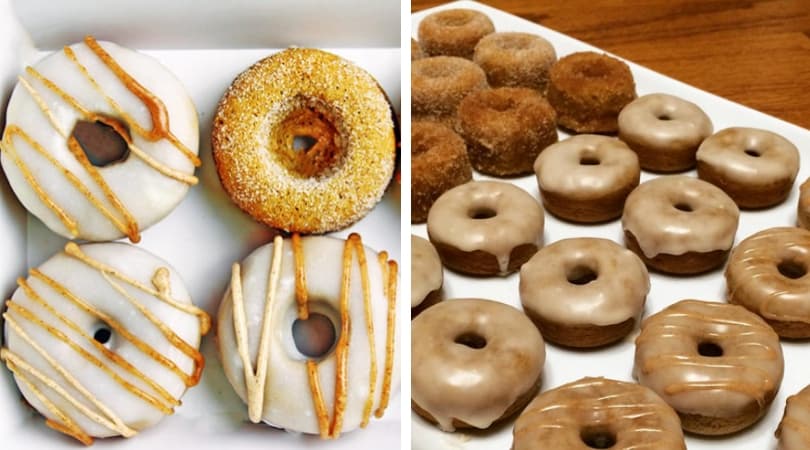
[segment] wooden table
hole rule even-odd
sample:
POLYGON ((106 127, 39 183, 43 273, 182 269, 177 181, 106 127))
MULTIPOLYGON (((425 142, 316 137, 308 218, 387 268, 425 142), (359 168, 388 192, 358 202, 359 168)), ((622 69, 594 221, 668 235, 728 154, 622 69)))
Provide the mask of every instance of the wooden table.
MULTIPOLYGON (((497 0, 483 0, 488 4, 591 44, 689 84, 806 128, 810 129, 810 0, 497 0)), ((434 0, 412 0, 412 10, 416 11, 447 2, 434 0)))

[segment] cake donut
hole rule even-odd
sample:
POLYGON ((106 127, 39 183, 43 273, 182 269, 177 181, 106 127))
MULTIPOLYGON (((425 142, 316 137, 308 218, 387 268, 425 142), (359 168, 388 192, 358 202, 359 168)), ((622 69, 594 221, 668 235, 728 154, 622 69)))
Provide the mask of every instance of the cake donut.
POLYGON ((683 434, 677 414, 651 390, 637 384, 601 378, 586 377, 540 394, 524 410, 518 418, 513 429, 513 450, 610 448, 621 449, 654 448, 664 450, 686 450, 683 434))
POLYGON ((194 306, 178 273, 164 261, 141 249, 124 243, 78 244, 68 242, 64 249, 36 268, 30 269, 28 278, 17 280, 19 287, 6 303, 4 347, 0 350, 0 357, 12 372, 16 382, 27 402, 44 416, 49 427, 89 445, 97 438, 117 436, 131 437, 173 413, 185 391, 199 382, 205 360, 199 351, 201 337, 211 327, 208 314, 194 306))
POLYGON ((538 327, 545 339, 564 346, 585 348, 610 344, 629 334, 642 311, 650 286, 649 275, 643 262, 633 253, 610 240, 597 238, 571 238, 555 242, 539 250, 520 270, 519 292, 524 311, 538 327))
POLYGON ((139 242, 141 231, 162 219, 177 206, 197 179, 193 174, 200 161, 198 157, 198 122, 195 107, 179 80, 154 58, 108 42, 100 42, 89 36, 82 41, 53 53, 25 70, 11 96, 7 111, 5 129, 0 147, 0 161, 10 185, 23 206, 54 232, 67 238, 94 241, 114 240, 126 236, 133 242, 139 242))
POLYGON ((476 45, 483 37, 495 31, 493 23, 487 15, 471 9, 450 9, 428 14, 420 23, 418 29, 418 39, 424 51, 431 56, 446 55, 472 59, 476 45))
POLYGON ((261 60, 239 75, 220 100, 213 122, 212 151, 221 183, 236 205, 257 220, 271 227, 293 232, 322 233, 344 228, 365 216, 380 200, 393 175, 396 155, 396 141, 391 108, 384 92, 368 72, 340 57, 317 49, 290 48, 261 60), (298 149, 299 142, 312 145, 298 149))
POLYGON ((422 50, 420 45, 419 44, 416 40, 412 38, 411 41, 411 61, 413 61, 424 58, 426 56, 422 50))
POLYGON ((778 450, 802 450, 810 447, 810 386, 803 389, 797 394, 788 397, 783 417, 776 432, 776 436, 779 440, 778 450))
POLYGON ((557 59, 555 50, 551 43, 535 34, 516 32, 496 32, 486 36, 479 41, 475 48, 473 61, 485 71, 490 86, 497 87, 524 87, 534 89, 544 94, 547 90, 550 69, 557 59))
POLYGON ((460 102, 470 93, 487 87, 486 75, 481 68, 471 61, 456 57, 441 56, 421 59, 413 62, 411 66, 412 116, 413 120, 424 120, 437 121, 456 129, 456 111, 460 102))
POLYGON ((672 95, 657 93, 642 96, 634 100, 622 109, 618 117, 619 138, 638 154, 641 167, 647 170, 659 172, 672 172, 688 170, 696 165, 696 152, 703 141, 713 133, 713 125, 710 119, 702 109, 693 103, 672 95))
POLYGON ((810 229, 810 177, 800 187, 800 193, 797 214, 797 221, 799 226, 806 229, 810 229))
POLYGON ((685 176, 668 176, 654 179, 641 184, 627 197, 622 218, 626 246, 638 255, 649 267, 663 272, 677 274, 695 274, 711 270, 723 264, 733 243, 739 220, 739 208, 720 188, 701 180, 685 176))
POLYGON ((783 137, 769 131, 751 128, 726 128, 707 138, 700 146, 697 153, 698 176, 722 189, 742 208, 762 208, 772 206, 784 201, 789 194, 799 170, 799 152, 795 145, 783 137))
POLYGON ((516 308, 496 301, 479 299, 455 299, 442 302, 430 307, 412 321, 412 410, 444 431, 454 431, 460 428, 489 428, 492 424, 521 410, 537 392, 540 386, 545 358, 545 345, 541 335, 529 319, 516 308))
POLYGON ((411 309, 414 315, 441 300, 441 291, 443 283, 443 271, 441 261, 437 251, 429 241, 416 235, 411 235, 411 309))
POLYGON ((543 238, 544 216, 541 205, 525 191, 510 183, 491 181, 474 181, 456 187, 444 193, 434 204, 429 213, 427 227, 430 241, 436 248, 444 265, 452 270, 475 275, 505 275, 515 271, 533 255, 542 244, 543 238))
POLYGON ((549 146, 538 156, 534 163, 534 169, 544 207, 551 213, 566 220, 585 223, 601 222, 621 217, 626 197, 639 184, 640 172, 638 157, 620 140, 604 136, 594 135, 577 135, 549 146))
POLYGON ((395 354, 398 343, 396 325, 398 286, 397 264, 384 252, 378 253, 364 246, 359 235, 353 233, 346 240, 321 236, 301 237, 294 233, 290 239, 275 238, 273 242, 258 248, 241 263, 232 265, 231 282, 218 311, 217 344, 225 375, 240 398, 247 404, 249 421, 256 423, 262 421, 270 425, 301 433, 319 434, 322 439, 336 439, 344 432, 367 426, 372 414, 381 418, 387 407, 391 393, 399 387, 399 361, 395 354))

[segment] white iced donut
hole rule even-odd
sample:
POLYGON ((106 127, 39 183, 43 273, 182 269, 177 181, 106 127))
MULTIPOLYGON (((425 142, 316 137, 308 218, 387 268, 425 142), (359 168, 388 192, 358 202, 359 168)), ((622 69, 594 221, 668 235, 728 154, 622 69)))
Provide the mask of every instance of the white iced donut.
POLYGON ((46 418, 47 425, 88 445, 97 437, 130 436, 155 424, 177 407, 186 389, 198 383, 205 362, 198 350, 202 334, 206 333, 210 324, 209 316, 193 305, 179 274, 164 261, 145 251, 129 244, 113 243, 78 245, 72 242, 38 268, 31 269, 28 278, 18 280, 19 287, 8 302, 5 314, 5 345, 0 352, 0 357, 12 372, 25 399, 46 418))
POLYGON ((378 253, 363 246, 359 235, 353 234, 346 240, 322 236, 300 237, 296 234, 286 241, 277 236, 274 242, 258 248, 240 264, 233 264, 231 282, 218 311, 217 341, 224 371, 237 394, 247 403, 249 419, 293 431, 320 435, 324 439, 338 438, 340 434, 366 425, 372 414, 380 418, 387 406, 391 393, 399 387, 399 365, 394 353, 398 343, 396 326, 397 263, 388 260, 386 252, 378 253))
POLYGON ((195 107, 179 80, 155 59, 109 42, 98 42, 88 36, 84 41, 65 48, 26 68, 12 94, 7 111, 7 123, 0 148, 2 165, 11 186, 21 203, 52 230, 65 237, 97 241, 113 240, 126 236, 133 242, 139 242, 141 231, 163 218, 183 199, 190 185, 198 183, 192 172, 198 164, 198 122, 195 107))

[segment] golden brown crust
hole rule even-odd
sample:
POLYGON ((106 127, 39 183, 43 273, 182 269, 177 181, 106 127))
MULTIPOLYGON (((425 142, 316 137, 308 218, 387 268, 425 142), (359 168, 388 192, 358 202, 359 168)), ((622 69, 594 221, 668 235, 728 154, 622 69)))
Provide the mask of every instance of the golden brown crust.
POLYGON ((625 199, 638 184, 638 180, 632 184, 621 187, 613 193, 601 198, 585 199, 577 199, 573 202, 571 198, 553 192, 541 189, 541 196, 545 209, 552 214, 565 220, 581 223, 595 223, 609 221, 621 217, 623 211, 625 199))
MULTIPOLYGON (((431 241, 438 251, 443 263, 445 267, 455 271, 473 275, 489 276, 501 273, 500 265, 496 256, 487 252, 481 250, 477 250, 469 252, 463 251, 450 245, 431 241)), ((509 261, 506 272, 508 274, 516 271, 537 252, 538 246, 534 244, 522 244, 512 249, 509 256, 509 261)))
POLYGON ((634 328, 636 320, 632 318, 617 324, 604 326, 592 325, 563 325, 543 318, 529 309, 523 310, 536 325, 545 339, 549 342, 568 347, 577 348, 590 348, 604 346, 619 341, 630 333, 634 328))
POLYGON ((487 87, 486 76, 482 69, 470 61, 462 58, 445 56, 440 56, 421 59, 413 62, 411 67, 412 117, 417 120, 423 120, 438 121, 456 129, 456 110, 460 102, 470 93, 487 87))
POLYGON ((743 183, 738 183, 722 175, 716 167, 699 160, 697 163, 697 170, 699 178, 704 180, 717 186, 725 192, 737 203, 740 208, 751 209, 763 208, 778 204, 784 201, 790 193, 793 185, 794 179, 789 177, 781 179, 765 185, 747 185, 743 183))
POLYGON ((426 57, 419 44, 416 40, 412 38, 411 41, 411 61, 417 60, 426 57))
POLYGON ((703 273, 720 267, 726 260, 730 250, 716 250, 704 253, 691 251, 681 255, 673 255, 661 253, 651 258, 647 257, 641 249, 634 235, 625 229, 624 234, 626 247, 637 254, 647 266, 661 272, 679 275, 686 275, 703 273))
POLYGON ((447 55, 471 59, 476 45, 481 38, 495 31, 492 21, 483 13, 469 9, 450 9, 429 14, 421 21, 418 30, 418 37, 422 47, 427 54, 431 56, 447 55))

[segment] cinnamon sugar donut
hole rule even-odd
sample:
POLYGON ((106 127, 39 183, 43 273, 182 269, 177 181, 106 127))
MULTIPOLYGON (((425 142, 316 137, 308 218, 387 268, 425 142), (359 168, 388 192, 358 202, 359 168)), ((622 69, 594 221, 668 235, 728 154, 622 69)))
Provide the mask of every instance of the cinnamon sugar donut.
POLYGON ((441 291, 443 283, 443 271, 441 261, 437 251, 429 241, 418 236, 411 235, 411 309, 414 316, 423 310, 441 300, 441 291))
POLYGON ((413 120, 429 120, 441 122, 455 129, 456 125, 456 111, 460 102, 470 93, 487 87, 486 76, 482 69, 471 61, 455 57, 441 56, 421 59, 413 62, 411 66, 412 114, 413 120))
POLYGON ((490 87, 524 87, 537 90, 544 94, 547 90, 550 69, 557 59, 554 47, 546 40, 535 34, 515 32, 496 32, 482 38, 476 46, 473 61, 485 71, 490 87))
POLYGON ((481 38, 495 31, 492 21, 483 13, 469 9, 448 9, 427 15, 419 24, 418 33, 419 42, 426 53, 431 56, 437 56, 441 55, 454 56, 471 59, 476 45, 481 38))
POLYGON ((779 440, 778 450, 804 450, 810 447, 810 386, 807 386, 798 393, 788 397, 783 417, 776 432, 776 436, 779 440))
POLYGON ((798 225, 806 229, 810 229, 810 177, 800 186, 800 193, 797 212, 797 219, 798 225))
POLYGON ((411 61, 413 61, 424 58, 426 56, 422 50, 420 45, 419 44, 416 40, 412 38, 411 41, 411 61))

